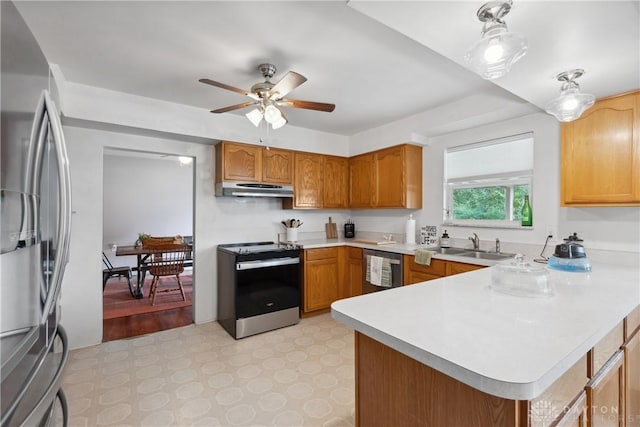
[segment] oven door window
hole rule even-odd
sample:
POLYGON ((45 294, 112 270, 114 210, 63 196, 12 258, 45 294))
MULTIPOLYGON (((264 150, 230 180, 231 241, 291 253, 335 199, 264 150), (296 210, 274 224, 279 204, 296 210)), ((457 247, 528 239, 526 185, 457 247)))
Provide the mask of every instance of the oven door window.
POLYGON ((237 270, 236 306, 237 318, 246 318, 299 306, 300 294, 300 264, 281 265, 243 270, 237 270))

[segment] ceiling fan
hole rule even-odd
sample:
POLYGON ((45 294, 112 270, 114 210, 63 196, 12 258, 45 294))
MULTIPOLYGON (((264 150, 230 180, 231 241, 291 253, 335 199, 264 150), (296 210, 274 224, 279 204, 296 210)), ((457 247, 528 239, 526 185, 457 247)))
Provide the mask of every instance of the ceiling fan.
POLYGON ((240 93, 253 99, 250 101, 210 111, 214 113, 223 113, 252 106, 257 106, 245 116, 257 127, 263 119, 276 130, 288 122, 286 118, 279 107, 298 108, 328 112, 332 112, 335 108, 334 104, 323 103, 284 98, 287 94, 307 80, 305 77, 296 72, 290 71, 275 84, 270 81, 277 70, 273 64, 259 64, 258 69, 265 78, 264 82, 254 84, 249 91, 205 78, 199 80, 200 82, 235 92, 240 93))

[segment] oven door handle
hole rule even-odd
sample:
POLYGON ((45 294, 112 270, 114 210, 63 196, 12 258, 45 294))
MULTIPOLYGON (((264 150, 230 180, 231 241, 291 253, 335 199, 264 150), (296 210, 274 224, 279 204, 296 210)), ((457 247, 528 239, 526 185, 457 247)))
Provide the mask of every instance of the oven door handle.
POLYGON ((241 262, 236 263, 236 270, 244 270, 264 268, 271 267, 288 265, 299 264, 301 259, 297 258, 279 258, 277 259, 271 259, 251 261, 241 262))

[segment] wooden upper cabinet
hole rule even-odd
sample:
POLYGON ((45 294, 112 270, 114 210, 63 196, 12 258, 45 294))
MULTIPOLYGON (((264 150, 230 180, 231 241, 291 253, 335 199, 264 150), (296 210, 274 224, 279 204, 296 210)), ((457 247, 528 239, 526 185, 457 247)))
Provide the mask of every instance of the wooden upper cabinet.
POLYGON ((294 156, 295 161, 294 178, 294 189, 293 208, 323 208, 324 170, 324 156, 319 154, 296 152, 294 156))
POLYGON ((323 203, 323 208, 336 208, 341 209, 348 208, 349 180, 349 164, 347 158, 334 156, 324 156, 324 180, 323 203))
POLYGON ((245 182, 258 182, 274 184, 293 185, 293 151, 272 148, 268 149, 262 146, 226 141, 222 141, 215 147, 216 159, 216 182, 230 181, 245 182))
POLYGON ((293 172, 294 168, 293 159, 294 156, 292 151, 270 148, 271 149, 263 148, 262 151, 262 182, 267 183, 293 185, 293 172))
POLYGON ((262 177, 262 157, 261 155, 262 147, 245 144, 224 141, 216 145, 216 182, 227 181, 260 182, 262 177))
POLYGON ((561 153, 561 205, 566 206, 640 206, 640 91, 599 100, 576 121, 562 124, 561 135, 562 144, 561 153))
POLYGON ((408 208, 417 209, 422 208, 422 147, 405 144, 350 158, 350 208, 408 208))
POLYGON ((374 188, 373 161, 374 153, 368 153, 349 158, 349 208, 373 208, 374 188))

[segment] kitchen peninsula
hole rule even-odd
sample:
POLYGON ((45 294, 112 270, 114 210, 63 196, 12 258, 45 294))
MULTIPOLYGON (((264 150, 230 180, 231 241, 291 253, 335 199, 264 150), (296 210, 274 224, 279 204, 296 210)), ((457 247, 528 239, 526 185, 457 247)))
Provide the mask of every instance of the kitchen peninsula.
POLYGON ((411 425, 420 426, 519 426, 550 425, 561 420, 579 423, 588 420, 594 426, 606 418, 611 425, 624 425, 625 397, 629 402, 626 417, 638 421, 638 379, 634 378, 638 374, 640 329, 640 278, 637 268, 595 264, 591 273, 570 273, 551 271, 550 280, 554 288, 554 296, 546 298, 524 298, 499 293, 490 289, 492 269, 488 268, 419 284, 337 301, 332 306, 332 317, 356 330, 356 419, 359 426, 411 425))

